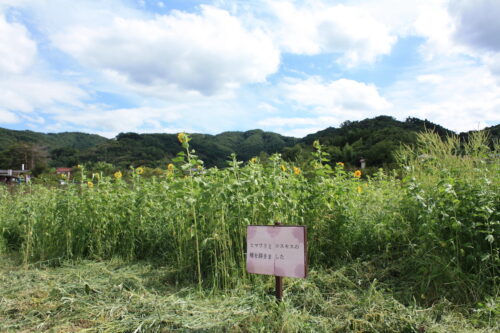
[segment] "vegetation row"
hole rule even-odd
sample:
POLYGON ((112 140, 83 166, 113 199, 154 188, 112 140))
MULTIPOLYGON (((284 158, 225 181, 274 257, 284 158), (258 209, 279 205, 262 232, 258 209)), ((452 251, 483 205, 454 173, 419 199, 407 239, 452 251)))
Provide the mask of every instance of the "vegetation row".
POLYGON ((406 297, 426 303, 444 297, 457 302, 475 302, 498 295, 500 264, 498 239, 500 235, 500 169, 498 146, 491 148, 484 133, 474 133, 464 147, 456 136, 445 139, 434 133, 419 133, 417 145, 400 149, 396 157, 402 168, 397 172, 380 170, 369 178, 357 170, 346 169, 342 162, 332 161, 318 141, 313 142, 312 158, 302 163, 287 162, 278 154, 271 156, 266 164, 254 157, 244 164, 233 155, 226 169, 206 168, 190 146, 190 137, 182 132, 178 138, 184 150, 158 173, 144 178, 144 167, 134 168, 128 180, 120 170, 109 175, 80 168, 81 183, 56 186, 29 184, 10 188, 0 186, 0 251, 20 253, 26 264, 36 262, 55 262, 65 259, 87 258, 98 260, 116 257, 131 261, 142 259, 157 261, 175 268, 175 279, 181 283, 193 281, 206 288, 229 288, 261 277, 247 274, 245 270, 245 231, 248 224, 267 225, 277 223, 308 226, 309 262, 312 269, 368 258, 388 267, 390 276, 400 278, 406 297))

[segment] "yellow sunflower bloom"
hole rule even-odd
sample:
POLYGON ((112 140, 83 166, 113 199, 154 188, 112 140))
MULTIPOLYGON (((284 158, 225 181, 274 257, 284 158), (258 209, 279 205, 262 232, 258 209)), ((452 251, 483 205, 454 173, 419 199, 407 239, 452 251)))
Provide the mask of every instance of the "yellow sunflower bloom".
POLYGON ((257 157, 254 157, 250 159, 250 163, 254 163, 253 164, 257 163, 258 159, 257 161, 257 157))
POLYGON ((122 178, 122 174, 121 171, 118 171, 114 173, 114 177, 117 179, 118 179, 122 178))
POLYGON ((93 182, 89 181, 87 183, 88 188, 93 188, 94 185, 93 182))
POLYGON ((167 170, 171 172, 174 170, 175 166, 171 163, 169 165, 168 163, 167 170))
POLYGON ((177 137, 179 141, 181 144, 185 142, 186 136, 187 135, 183 132, 179 133, 178 133, 177 137))
POLYGON ((144 173, 144 169, 141 167, 139 167, 135 170, 138 175, 140 175, 144 173))
POLYGON ((293 167, 293 170, 295 175, 299 175, 301 172, 300 168, 296 167, 293 167))
POLYGON ((353 175, 354 177, 359 178, 360 178, 362 174, 360 170, 356 170, 353 175))

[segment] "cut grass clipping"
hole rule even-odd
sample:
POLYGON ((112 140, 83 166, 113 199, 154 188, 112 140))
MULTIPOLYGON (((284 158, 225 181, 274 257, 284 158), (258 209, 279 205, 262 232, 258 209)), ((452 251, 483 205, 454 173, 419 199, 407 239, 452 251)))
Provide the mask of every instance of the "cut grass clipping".
POLYGON ((498 332, 500 325, 498 318, 493 316, 494 309, 483 307, 471 311, 443 300, 428 307, 413 305, 405 306, 394 298, 387 284, 378 281, 374 276, 384 272, 374 271, 371 263, 360 262, 328 270, 312 271, 307 279, 286 279, 284 301, 280 304, 275 303, 273 292, 273 278, 262 277, 260 283, 222 292, 199 292, 196 286, 175 286, 171 279, 172 271, 166 267, 158 267, 144 263, 131 264, 118 260, 102 262, 86 261, 67 263, 55 268, 41 266, 22 269, 7 258, 1 260, 0 289, 0 331, 5 332, 265 332, 498 332))

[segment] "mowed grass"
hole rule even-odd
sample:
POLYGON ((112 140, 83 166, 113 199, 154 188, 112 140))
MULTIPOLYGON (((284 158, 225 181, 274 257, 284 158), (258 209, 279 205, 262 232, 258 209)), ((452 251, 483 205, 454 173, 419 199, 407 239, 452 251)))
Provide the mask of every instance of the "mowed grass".
POLYGON ((492 309, 481 307, 474 309, 459 306, 442 299, 426 307, 413 304, 404 304, 397 300, 398 290, 390 268, 380 268, 373 262, 356 262, 326 270, 312 271, 307 279, 285 279, 284 301, 280 305, 273 299, 274 281, 272 277, 263 277, 252 284, 243 284, 234 289, 222 291, 198 290, 196 285, 175 285, 172 268, 141 262, 127 263, 119 259, 99 262, 93 261, 63 262, 52 268, 46 263, 23 268, 11 257, 2 256, 0 260, 0 332, 7 332, 499 332, 500 324, 492 309))

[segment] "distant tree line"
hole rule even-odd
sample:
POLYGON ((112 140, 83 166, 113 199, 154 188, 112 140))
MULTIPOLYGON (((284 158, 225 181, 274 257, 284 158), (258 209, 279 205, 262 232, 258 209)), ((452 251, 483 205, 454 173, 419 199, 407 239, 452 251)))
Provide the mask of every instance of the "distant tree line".
MULTIPOLYGON (((235 153, 239 160, 246 161, 256 156, 265 161, 268 156, 275 153, 281 153, 285 159, 305 164, 311 155, 312 143, 318 139, 325 148, 333 163, 342 162, 353 167, 359 166, 359 162, 363 157, 369 167, 394 167, 394 152, 402 145, 412 145, 416 143, 416 133, 426 130, 432 130, 444 137, 455 133, 429 121, 412 118, 400 121, 388 116, 380 116, 375 118, 358 121, 346 121, 338 128, 330 127, 300 139, 260 130, 252 130, 244 132, 225 132, 217 135, 199 134, 192 134, 191 146, 205 163, 206 167, 225 168, 230 154, 235 153)), ((17 131, 0 128, 0 169, 19 169, 23 163, 26 168, 38 173, 52 167, 70 167, 80 164, 87 164, 99 167, 103 165, 124 169, 133 166, 159 167, 164 168, 181 149, 176 134, 151 134, 121 133, 113 139, 107 139, 101 136, 75 132, 52 134, 46 134, 29 131, 17 131)), ((488 129, 492 142, 500 137, 500 124, 488 129)), ((460 137, 465 140, 470 133, 460 133, 460 137)))

